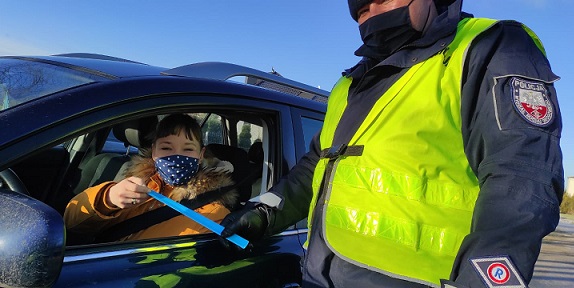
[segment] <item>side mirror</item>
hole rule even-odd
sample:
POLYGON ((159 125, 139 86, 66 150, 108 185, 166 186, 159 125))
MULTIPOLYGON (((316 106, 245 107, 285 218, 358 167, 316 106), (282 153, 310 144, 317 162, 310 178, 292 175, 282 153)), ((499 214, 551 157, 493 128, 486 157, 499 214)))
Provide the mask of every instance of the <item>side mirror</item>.
POLYGON ((59 276, 62 267, 65 245, 65 233, 63 220, 60 214, 45 204, 32 198, 7 189, 0 189, 0 287, 49 287, 53 285, 59 276))

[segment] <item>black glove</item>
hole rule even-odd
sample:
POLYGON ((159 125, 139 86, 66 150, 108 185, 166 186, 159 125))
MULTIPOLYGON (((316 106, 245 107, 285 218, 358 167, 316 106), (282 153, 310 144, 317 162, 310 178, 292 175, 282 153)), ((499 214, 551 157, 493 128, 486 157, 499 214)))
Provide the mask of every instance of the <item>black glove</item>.
MULTIPOLYGON (((235 234, 237 234, 245 238, 250 242, 262 239, 265 233, 269 223, 270 215, 273 209, 263 204, 258 204, 257 206, 235 211, 227 215, 220 224, 225 227, 221 234, 221 238, 226 238, 235 234)), ((227 240, 222 242, 228 242, 227 240)))

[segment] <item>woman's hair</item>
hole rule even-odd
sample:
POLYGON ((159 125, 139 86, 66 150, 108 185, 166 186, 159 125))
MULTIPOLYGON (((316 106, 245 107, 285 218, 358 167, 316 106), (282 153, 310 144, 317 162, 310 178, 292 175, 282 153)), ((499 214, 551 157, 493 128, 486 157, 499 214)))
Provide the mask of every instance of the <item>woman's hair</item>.
POLYGON ((186 114, 170 114, 161 120, 158 124, 155 135, 153 143, 158 139, 172 135, 177 135, 183 131, 188 139, 195 139, 200 142, 201 147, 204 147, 202 137, 201 128, 197 122, 194 118, 186 114))

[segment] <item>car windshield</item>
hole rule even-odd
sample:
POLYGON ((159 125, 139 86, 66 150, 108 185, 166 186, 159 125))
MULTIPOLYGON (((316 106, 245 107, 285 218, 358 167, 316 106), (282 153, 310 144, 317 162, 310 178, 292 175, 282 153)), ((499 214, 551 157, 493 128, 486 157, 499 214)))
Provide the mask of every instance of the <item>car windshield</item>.
POLYGON ((40 97, 60 91, 88 83, 105 79, 105 78, 84 72, 40 62, 27 61, 18 59, 2 58, 0 62, 0 111, 5 110, 40 97))

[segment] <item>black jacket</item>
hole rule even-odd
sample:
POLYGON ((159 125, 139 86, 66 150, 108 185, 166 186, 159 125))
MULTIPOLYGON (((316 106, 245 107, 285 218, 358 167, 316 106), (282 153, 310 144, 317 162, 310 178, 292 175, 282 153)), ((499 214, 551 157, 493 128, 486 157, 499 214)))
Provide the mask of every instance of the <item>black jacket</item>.
MULTIPOLYGON (((451 279, 459 285, 478 287, 485 285, 469 259, 489 256, 506 255, 512 260, 522 277, 529 283, 541 246, 541 239, 556 228, 559 218, 559 207, 564 189, 564 181, 561 150, 559 145, 562 123, 553 82, 559 79, 551 70, 549 62, 520 23, 513 21, 501 21, 477 38, 468 52, 463 72, 462 89, 462 135, 468 160, 479 181, 480 191, 475 208, 470 234, 464 239, 451 273, 451 279), (513 100, 517 95, 511 82, 515 78, 543 84, 552 114, 550 123, 535 123, 521 112, 520 103, 513 100)), ((473 15, 461 12, 462 0, 457 0, 439 15, 422 38, 412 43, 380 62, 365 58, 343 74, 353 78, 347 108, 334 135, 334 145, 348 142, 378 98, 410 67, 438 53, 452 41, 459 20, 473 15)), ((274 233, 307 216, 312 195, 311 186, 312 173, 320 154, 319 136, 316 136, 310 147, 310 151, 290 173, 270 191, 283 199, 276 217, 270 227, 274 233)), ((335 265, 327 249, 316 248, 317 252, 323 251, 315 264, 324 263, 312 273, 307 273, 307 281, 324 285, 337 285, 336 275, 341 265, 335 265), (319 271, 323 279, 312 279, 319 271)), ((316 207, 314 215, 313 234, 310 239, 309 258, 314 257, 314 242, 322 242, 320 215, 323 207, 316 207)))

